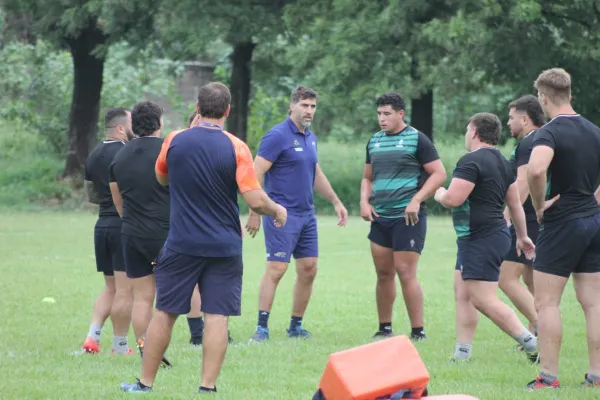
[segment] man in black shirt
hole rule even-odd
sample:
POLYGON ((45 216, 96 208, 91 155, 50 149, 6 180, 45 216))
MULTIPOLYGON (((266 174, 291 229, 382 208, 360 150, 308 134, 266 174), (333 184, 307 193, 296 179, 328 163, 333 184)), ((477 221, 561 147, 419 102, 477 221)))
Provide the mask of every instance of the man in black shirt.
MULTIPOLYGON (((508 125, 512 137, 518 140, 510 159, 516 179, 516 183, 525 214, 528 237, 535 243, 539 229, 536 214, 531 201, 527 180, 527 166, 531 152, 535 131, 545 123, 545 117, 537 97, 530 95, 525 95, 510 103, 508 125)), ((524 254, 517 255, 516 246, 516 234, 514 226, 510 225, 511 239, 511 247, 502 264, 500 270, 499 286, 516 307, 529 321, 529 330, 537 333, 537 314, 535 310, 533 294, 533 271, 532 267, 533 261, 526 258, 524 254), (519 282, 522 275, 527 288, 519 282)), ((510 224, 507 207, 504 216, 510 224)))
MULTIPOLYGON (((138 136, 122 148, 115 157, 110 167, 110 188, 115 205, 122 219, 121 233, 126 273, 131 280, 133 289, 132 323, 140 354, 143 355, 144 336, 151 318, 156 288, 153 272, 155 260, 162 248, 169 231, 169 188, 159 184, 154 173, 154 166, 163 143, 161 135, 163 124, 161 107, 154 103, 146 101, 136 104, 131 113, 133 132, 138 136)), ((170 366, 169 361, 163 358, 162 366, 170 366)))
POLYGON ((452 208, 453 222, 458 238, 457 242, 458 248, 455 277, 457 340, 454 359, 463 360, 470 358, 472 344, 478 320, 478 310, 490 318, 497 326, 524 347, 532 361, 537 359, 537 339, 522 324, 513 310, 501 301, 497 295, 500 265, 510 248, 510 233, 503 215, 505 202, 508 206, 511 217, 515 224, 517 253, 524 251, 528 258, 533 258, 534 245, 527 236, 525 217, 519 196, 514 174, 510 164, 496 147, 501 133, 501 125, 497 116, 486 112, 473 115, 468 123, 466 135, 466 147, 469 152, 458 161, 448 190, 439 188, 434 199, 447 208, 452 208))
POLYGON ((95 255, 98 272, 103 272, 105 279, 105 287, 95 301, 90 329, 82 348, 82 352, 97 353, 101 351, 99 342, 102 327, 110 314, 114 331, 113 353, 121 354, 131 354, 127 340, 131 315, 132 299, 130 286, 126 276, 122 253, 121 234, 121 220, 113 202, 109 185, 109 167, 116 153, 124 146, 126 141, 130 140, 134 137, 131 126, 131 117, 130 112, 122 108, 114 108, 107 112, 105 118, 105 127, 106 139, 91 152, 86 161, 84 183, 89 202, 99 205, 99 215, 94 230, 95 255))
POLYGON ((538 330, 540 342, 540 373, 535 380, 527 384, 530 390, 545 388, 559 388, 558 373, 558 360, 562 335, 561 316, 559 309, 561 297, 569 277, 573 274, 575 292, 585 314, 590 364, 583 384, 600 388, 600 207, 594 195, 600 168, 600 128, 575 112, 571 105, 571 77, 564 69, 554 68, 541 72, 534 84, 544 112, 551 120, 536 132, 528 168, 528 180, 533 203, 540 225, 534 271, 535 302, 538 313, 538 330))

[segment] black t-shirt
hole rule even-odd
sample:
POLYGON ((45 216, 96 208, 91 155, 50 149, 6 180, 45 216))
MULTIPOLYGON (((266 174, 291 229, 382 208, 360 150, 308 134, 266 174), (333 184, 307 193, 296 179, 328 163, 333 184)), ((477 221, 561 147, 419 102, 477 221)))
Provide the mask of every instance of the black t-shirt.
MULTIPOLYGON (((519 168, 524 165, 527 165, 533 148, 533 142, 535 138, 536 131, 534 130, 520 140, 516 146, 511 156, 510 161, 512 165, 515 177, 516 179, 518 167, 519 168)), ((523 207, 527 222, 533 222, 537 221, 536 213, 530 195, 528 195, 527 200, 523 203, 523 207)))
POLYGON ((510 162, 495 148, 482 147, 463 156, 458 162, 454 170, 453 177, 465 180, 475 184, 473 190, 464 203, 460 206, 452 209, 453 224, 459 240, 471 240, 482 237, 506 228, 506 222, 503 215, 505 204, 506 194, 511 184, 515 182, 515 176, 510 162))
POLYGON ((169 189, 159 184, 155 174, 155 164, 163 143, 163 139, 159 137, 141 137, 131 141, 118 153, 110 167, 110 181, 118 184, 119 190, 123 198, 123 216, 122 233, 142 238, 159 239, 166 239, 169 228, 169 189))
POLYGON ((99 227, 121 227, 121 219, 114 205, 109 184, 109 167, 118 151, 124 147, 125 143, 120 141, 104 141, 93 150, 88 157, 85 164, 85 180, 93 182, 95 192, 98 194, 100 200, 99 205, 99 217, 96 226, 99 227))
POLYGON ((547 176, 546 199, 551 199, 560 193, 560 199, 544 212, 544 220, 543 224, 547 227, 559 224, 572 219, 586 217, 599 212, 600 208, 594 196, 597 181, 600 170, 600 128, 581 116, 577 115, 558 115, 537 131, 533 146, 548 146, 554 150, 554 155, 548 169, 547 176))

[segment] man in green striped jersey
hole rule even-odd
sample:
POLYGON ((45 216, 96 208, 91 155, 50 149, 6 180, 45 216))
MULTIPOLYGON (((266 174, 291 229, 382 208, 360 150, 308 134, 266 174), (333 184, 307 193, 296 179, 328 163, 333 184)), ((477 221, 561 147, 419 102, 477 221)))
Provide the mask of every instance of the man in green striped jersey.
POLYGON ((426 339, 423 320, 423 293, 416 274, 418 261, 424 246, 427 228, 425 200, 431 197, 446 179, 446 172, 435 148, 429 138, 404 122, 405 105, 403 97, 396 93, 388 93, 380 96, 376 101, 379 124, 382 130, 374 134, 367 144, 365 169, 361 185, 361 215, 364 220, 372 222, 368 237, 377 275, 376 294, 379 321, 380 325, 375 338, 392 337, 392 313, 396 292, 395 276, 398 275, 412 330, 411 339, 416 340, 426 339))

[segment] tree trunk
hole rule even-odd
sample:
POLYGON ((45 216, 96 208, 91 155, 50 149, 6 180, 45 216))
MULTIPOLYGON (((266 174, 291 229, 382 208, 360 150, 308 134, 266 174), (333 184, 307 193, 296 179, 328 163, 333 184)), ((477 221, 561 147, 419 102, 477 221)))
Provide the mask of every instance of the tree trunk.
MULTIPOLYGON (((411 100, 411 125, 422 132, 433 141, 433 92, 432 88, 427 88, 425 92, 420 94, 414 95, 413 93, 411 100)), ((416 87, 420 79, 419 66, 416 57, 413 57, 411 68, 411 78, 416 87)))
POLYGON ((81 31, 79 37, 66 39, 72 56, 74 69, 74 81, 71 106, 69 118, 68 145, 64 174, 65 178, 70 180, 75 184, 80 183, 86 160, 92 146, 96 144, 100 106, 101 93, 103 82, 104 57, 92 55, 93 50, 99 45, 104 43, 106 38, 102 32, 91 24, 81 31))
POLYGON ((242 42, 235 45, 231 56, 232 64, 232 68, 230 82, 232 99, 231 112, 227 124, 227 129, 234 135, 246 142, 247 132, 247 123, 249 110, 249 106, 251 81, 251 63, 253 51, 256 45, 251 42, 242 42))

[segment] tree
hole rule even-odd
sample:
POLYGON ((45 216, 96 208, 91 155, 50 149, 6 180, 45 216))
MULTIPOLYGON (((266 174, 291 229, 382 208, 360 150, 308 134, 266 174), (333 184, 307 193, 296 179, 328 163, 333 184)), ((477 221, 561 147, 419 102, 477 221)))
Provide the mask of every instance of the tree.
POLYGON ((74 72, 74 81, 68 131, 68 145, 65 164, 64 177, 75 183, 80 182, 84 163, 97 135, 101 94, 106 50, 114 42, 129 38, 134 42, 139 42, 152 32, 154 14, 160 4, 156 1, 144 0, 134 0, 126 2, 115 0, 91 0, 87 1, 69 0, 60 1, 44 0, 0 0, 0 5, 12 15, 30 19, 33 23, 32 30, 37 36, 51 40, 59 46, 69 48, 72 57, 74 72))
POLYGON ((220 39, 231 47, 229 58, 231 69, 229 83, 232 94, 232 107, 230 116, 227 122, 227 129, 243 140, 246 140, 252 76, 252 58, 255 50, 262 42, 273 40, 283 29, 281 18, 285 1, 281 0, 258 0, 250 2, 243 0, 233 0, 225 2, 206 0, 190 0, 165 4, 161 12, 160 24, 162 47, 168 57, 180 60, 197 58, 199 54, 206 54, 209 46, 220 39))

